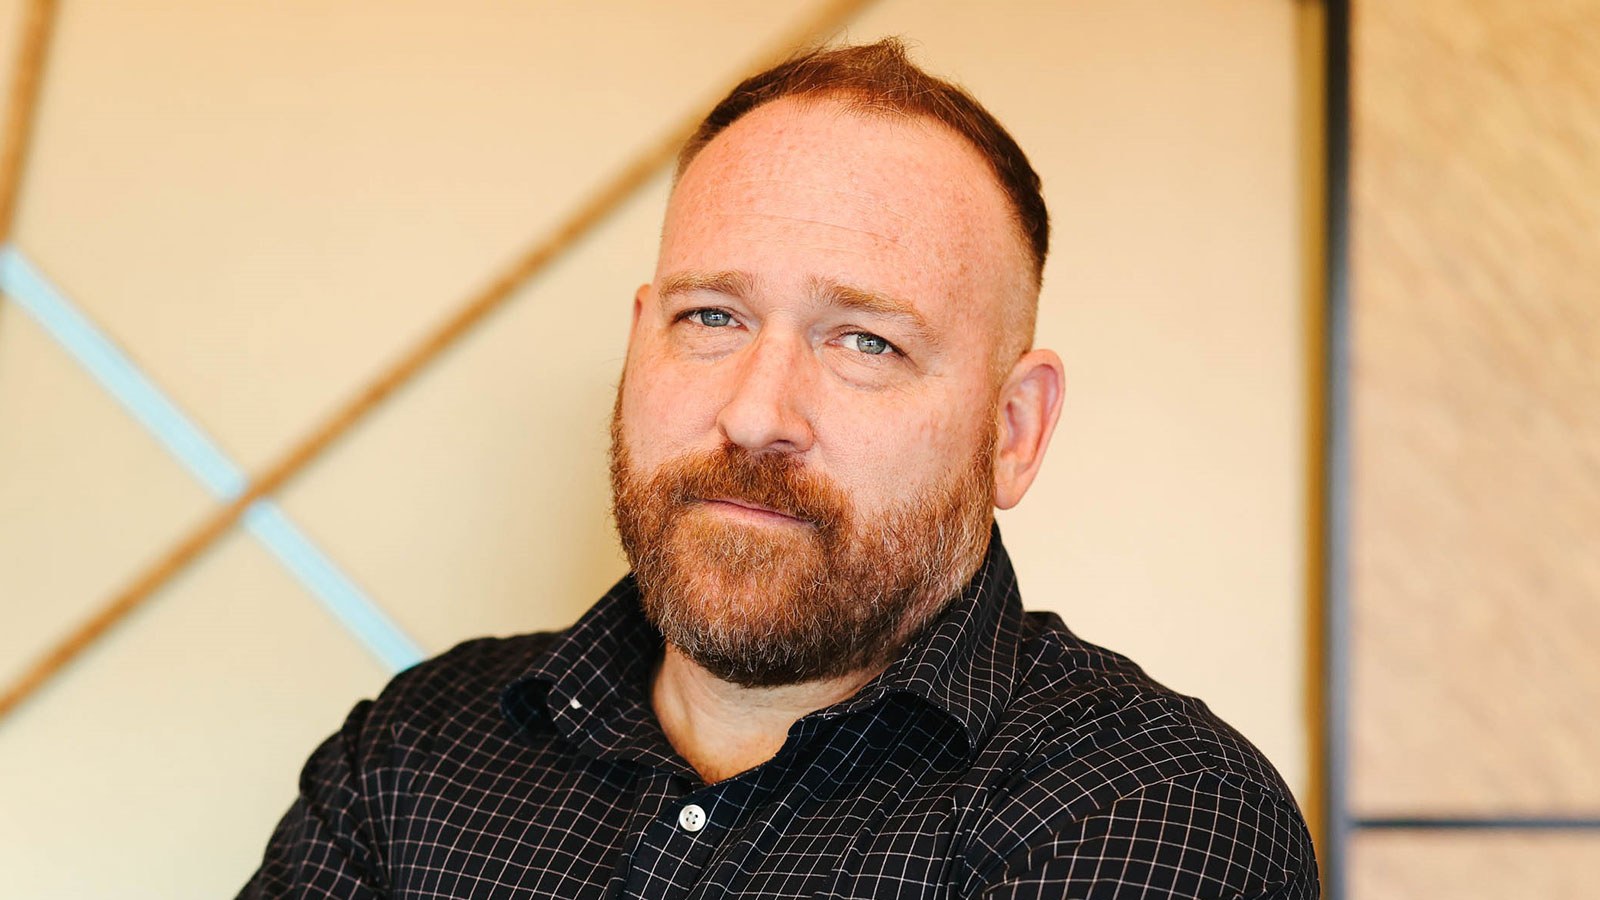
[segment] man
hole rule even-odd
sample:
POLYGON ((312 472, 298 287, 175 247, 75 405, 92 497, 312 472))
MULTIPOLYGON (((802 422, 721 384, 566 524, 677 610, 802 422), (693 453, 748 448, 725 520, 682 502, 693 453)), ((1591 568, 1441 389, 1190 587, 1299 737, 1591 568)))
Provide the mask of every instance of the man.
POLYGON ((1286 788, 1256 750, 1196 701, 1161 688, 1125 659, 1075 639, 1054 615, 1025 614, 992 512, 1018 503, 1036 475, 1061 407, 1062 365, 1053 352, 1029 348, 1049 227, 1036 175, 1008 134, 971 97, 911 66, 896 42, 808 54, 744 82, 712 113, 682 153, 653 281, 639 289, 612 429, 614 516, 633 571, 567 632, 470 642, 401 675, 315 753, 245 897, 1316 897, 1315 864, 1302 819, 1286 788))

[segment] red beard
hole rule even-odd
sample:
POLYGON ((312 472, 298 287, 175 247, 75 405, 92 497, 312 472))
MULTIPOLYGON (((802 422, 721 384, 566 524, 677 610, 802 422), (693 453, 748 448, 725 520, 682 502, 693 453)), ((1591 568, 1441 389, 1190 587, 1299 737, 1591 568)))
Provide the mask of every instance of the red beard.
POLYGON ((613 415, 611 467, 615 517, 621 542, 637 578, 646 615, 667 641, 718 678, 747 687, 784 685, 835 677, 883 666, 949 603, 978 568, 987 549, 992 513, 992 443, 985 441, 979 453, 943 485, 885 512, 855 511, 845 490, 783 453, 749 451, 734 445, 673 459, 649 474, 635 472, 621 439, 620 417, 613 415), (798 521, 746 522, 708 507, 717 498, 775 510, 798 521))

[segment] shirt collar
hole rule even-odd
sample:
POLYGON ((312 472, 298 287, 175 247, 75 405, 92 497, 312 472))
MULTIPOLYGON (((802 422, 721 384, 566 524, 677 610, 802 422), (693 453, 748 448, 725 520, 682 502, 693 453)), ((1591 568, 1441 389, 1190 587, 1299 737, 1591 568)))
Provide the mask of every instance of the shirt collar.
MULTIPOLYGON (((572 627, 554 637, 501 693, 501 710, 514 724, 527 728, 545 721, 599 757, 630 757, 660 765, 676 765, 676 759, 655 721, 648 699, 651 671, 662 650, 662 639, 641 610, 636 582, 631 574, 617 583, 572 627)), ((1012 696, 1023 613, 1013 568, 995 525, 983 564, 958 596, 923 632, 909 643, 887 669, 855 695, 823 714, 852 713, 869 707, 896 693, 916 697, 955 721, 966 740, 968 754, 983 742, 1012 696)))
POLYGON ((848 711, 863 709, 894 693, 914 695, 957 722, 967 742, 967 754, 981 745, 1012 698, 1024 615, 1015 575, 997 525, 992 528, 988 550, 982 565, 960 594, 897 658, 884 672, 843 704, 848 711))

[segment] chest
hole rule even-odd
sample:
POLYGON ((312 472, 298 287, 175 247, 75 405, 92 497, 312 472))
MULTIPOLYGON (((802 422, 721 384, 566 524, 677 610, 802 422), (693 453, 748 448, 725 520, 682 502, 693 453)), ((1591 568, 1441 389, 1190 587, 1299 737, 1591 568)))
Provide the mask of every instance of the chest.
POLYGON ((416 774, 389 823, 389 876, 396 898, 646 898, 664 900, 751 897, 943 898, 960 878, 958 859, 970 796, 954 754, 944 751, 941 734, 901 730, 821 738, 736 778, 708 786, 667 769, 585 755, 556 738, 461 749, 438 755, 416 774))

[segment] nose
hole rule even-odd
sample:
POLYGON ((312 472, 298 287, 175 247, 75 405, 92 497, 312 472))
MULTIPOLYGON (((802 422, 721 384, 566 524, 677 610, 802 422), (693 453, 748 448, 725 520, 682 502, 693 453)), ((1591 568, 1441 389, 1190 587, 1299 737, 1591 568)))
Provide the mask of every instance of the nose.
POLYGON ((810 449, 814 438, 806 403, 810 385, 809 352, 802 337, 770 329, 764 331, 735 358, 733 391, 717 416, 717 425, 727 440, 745 449, 800 453, 810 449))

